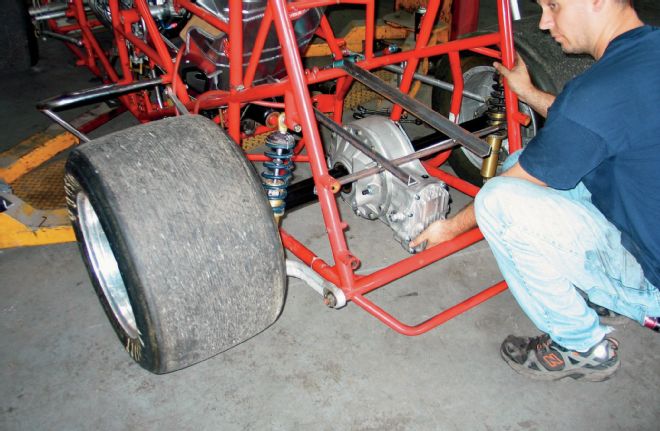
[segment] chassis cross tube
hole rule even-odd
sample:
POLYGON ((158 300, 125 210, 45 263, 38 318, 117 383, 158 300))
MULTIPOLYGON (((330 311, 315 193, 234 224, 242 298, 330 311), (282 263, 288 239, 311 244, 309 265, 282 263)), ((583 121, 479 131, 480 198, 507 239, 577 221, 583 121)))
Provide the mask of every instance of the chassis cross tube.
POLYGON ((41 101, 37 105, 37 109, 71 133, 77 137, 83 142, 89 142, 90 140, 84 133, 56 114, 55 111, 69 109, 111 99, 112 98, 158 85, 162 83, 162 78, 156 78, 152 80, 140 81, 127 84, 111 84, 93 88, 66 93, 58 96, 41 101))
POLYGON ((42 111, 46 110, 56 111, 69 109, 111 99, 119 96, 153 87, 163 83, 163 78, 154 78, 156 79, 138 81, 127 84, 111 84, 65 93, 58 96, 47 99, 37 103, 37 109, 42 111))

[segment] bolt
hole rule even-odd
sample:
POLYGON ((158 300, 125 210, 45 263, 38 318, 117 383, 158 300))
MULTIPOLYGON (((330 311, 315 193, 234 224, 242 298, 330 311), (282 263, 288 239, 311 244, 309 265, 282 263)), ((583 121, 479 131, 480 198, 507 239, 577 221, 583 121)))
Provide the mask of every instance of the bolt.
POLYGON ((325 305, 331 308, 333 308, 337 305, 337 301, 335 295, 331 292, 325 292, 323 301, 325 305))

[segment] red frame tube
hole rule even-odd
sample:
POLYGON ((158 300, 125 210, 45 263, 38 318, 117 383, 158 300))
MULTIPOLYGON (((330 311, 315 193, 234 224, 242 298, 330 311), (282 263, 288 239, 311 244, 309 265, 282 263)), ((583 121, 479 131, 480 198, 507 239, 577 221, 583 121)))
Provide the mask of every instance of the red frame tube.
MULTIPOLYGON (((292 23, 304 10, 341 3, 365 5, 365 55, 357 65, 370 71, 391 64, 407 63, 399 89, 405 93, 411 88, 414 72, 421 59, 448 54, 455 87, 450 112, 458 114, 462 100, 463 79, 460 64, 460 52, 469 50, 501 60, 505 66, 511 67, 515 58, 508 0, 498 0, 499 32, 452 41, 439 45, 427 46, 439 8, 440 0, 430 0, 414 49, 375 57, 373 50, 375 34, 375 0, 301 0, 288 3, 284 0, 269 0, 253 47, 249 47, 252 55, 244 72, 242 59, 247 48, 243 46, 242 0, 229 0, 229 22, 225 22, 188 0, 172 0, 175 8, 184 8, 229 35, 229 91, 208 91, 191 99, 177 71, 181 55, 173 62, 171 51, 160 36, 157 25, 150 14, 147 0, 136 0, 134 9, 119 9, 118 0, 109 0, 113 17, 112 28, 116 39, 122 76, 118 75, 91 30, 99 22, 87 19, 82 0, 70 0, 68 15, 78 22, 58 27, 53 20, 49 24, 53 30, 64 34, 70 31, 81 31, 85 50, 72 49, 82 63, 96 74, 112 82, 130 83, 137 79, 131 70, 131 61, 125 41, 131 44, 135 50, 147 56, 151 65, 158 65, 163 71, 163 83, 173 85, 180 100, 192 111, 219 109, 221 115, 217 118, 237 143, 241 144, 240 118, 242 106, 248 103, 257 103, 276 97, 285 97, 284 110, 288 127, 300 127, 303 137, 294 158, 297 163, 309 163, 317 192, 334 264, 327 263, 286 231, 280 230, 283 246, 323 277, 343 291, 346 297, 396 331, 408 335, 419 335, 464 312, 506 289, 505 282, 498 283, 421 323, 413 326, 402 323, 364 296, 370 292, 482 240, 481 232, 475 229, 447 242, 401 260, 373 273, 360 275, 355 273, 360 259, 349 251, 344 231, 348 227, 339 215, 335 195, 338 191, 338 182, 329 176, 327 162, 313 110, 315 101, 323 101, 322 106, 333 110, 333 119, 341 121, 344 99, 353 79, 339 68, 304 70, 292 23), (253 85, 259 60, 271 23, 275 26, 281 45, 287 76, 279 82, 253 85), (310 96, 309 85, 337 79, 336 93, 314 99, 310 96), (131 24, 144 21, 148 37, 144 41, 132 33, 131 24), (298 154, 303 146, 306 151, 305 155, 298 154)), ((176 114, 172 107, 155 107, 146 92, 121 97, 122 103, 142 122, 176 114)), ((450 156, 448 150, 423 163, 427 171, 468 196, 475 196, 480 189, 438 168, 450 156)), ((505 93, 510 149, 521 148, 520 124, 526 118, 519 113, 517 99, 505 81, 505 93)), ((336 61, 342 58, 341 40, 336 37, 325 15, 315 33, 326 40, 336 61)), ((394 106, 391 118, 400 119, 401 107, 394 106)), ((248 155, 249 159, 256 162, 267 160, 263 155, 248 155)))
POLYGON ((175 0, 175 4, 189 11, 200 18, 209 23, 218 29, 226 33, 230 32, 228 24, 217 17, 198 6, 190 0, 175 0))
POLYGON ((506 283, 502 281, 457 304, 421 323, 413 326, 402 323, 387 312, 364 297, 359 295, 352 298, 352 301, 368 312, 373 315, 389 327, 401 334, 409 336, 414 336, 422 334, 431 330, 451 319, 463 313, 502 292, 507 289, 506 283))
POLYGON ((341 285, 347 289, 351 289, 354 282, 353 267, 355 263, 354 257, 350 254, 343 231, 345 226, 340 217, 334 196, 335 191, 330 188, 325 178, 329 177, 325 156, 315 117, 307 84, 291 21, 288 16, 284 0, 270 0, 269 5, 272 9, 276 30, 282 46, 282 52, 287 69, 289 79, 295 93, 294 101, 298 116, 297 121, 302 127, 304 137, 306 141, 306 148, 310 158, 310 165, 315 182, 325 224, 328 232, 328 236, 338 272, 341 285))

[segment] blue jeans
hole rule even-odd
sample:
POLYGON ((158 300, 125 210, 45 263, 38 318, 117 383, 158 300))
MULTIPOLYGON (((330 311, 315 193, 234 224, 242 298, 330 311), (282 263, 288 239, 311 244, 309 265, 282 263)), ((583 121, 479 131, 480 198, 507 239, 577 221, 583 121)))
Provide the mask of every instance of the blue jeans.
MULTIPOLYGON (((523 310, 539 329, 549 334, 554 341, 568 349, 584 352, 600 341, 612 328, 601 325, 595 311, 588 307, 576 288, 587 294, 590 301, 642 323, 645 316, 660 316, 660 291, 645 278, 638 262, 620 243, 620 233, 591 202, 589 190, 581 183, 574 189, 564 191, 540 186, 518 178, 497 177, 488 181, 475 198, 475 212, 478 224, 490 246, 511 292, 523 310)), ((520 151, 507 159, 505 169, 517 162, 520 151)))

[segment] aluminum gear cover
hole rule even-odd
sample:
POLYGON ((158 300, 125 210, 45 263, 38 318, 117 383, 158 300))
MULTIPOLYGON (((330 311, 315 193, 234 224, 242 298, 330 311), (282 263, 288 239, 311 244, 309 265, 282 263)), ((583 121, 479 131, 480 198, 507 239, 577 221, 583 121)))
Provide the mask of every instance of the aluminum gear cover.
MULTIPOLYGON (((421 251, 426 244, 411 250, 408 243, 434 221, 445 218, 449 210, 450 197, 445 183, 429 175, 419 160, 414 160, 399 166, 403 171, 410 175, 410 184, 405 184, 386 171, 356 180, 350 189, 342 192, 342 199, 348 203, 356 214, 367 219, 380 220, 393 230, 395 239, 410 253, 421 251)), ((388 118, 374 115, 348 124, 344 127, 373 150, 390 161, 410 154, 414 151, 409 139, 399 125, 388 118)), ((376 166, 375 162, 339 136, 334 136, 327 152, 330 166, 341 164, 351 173, 376 166)))

